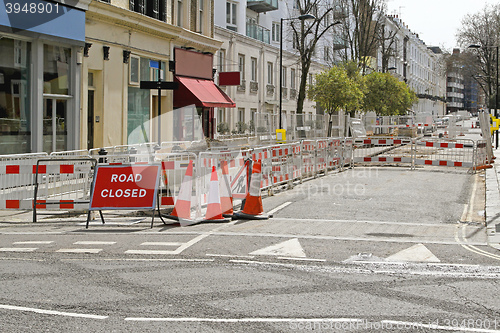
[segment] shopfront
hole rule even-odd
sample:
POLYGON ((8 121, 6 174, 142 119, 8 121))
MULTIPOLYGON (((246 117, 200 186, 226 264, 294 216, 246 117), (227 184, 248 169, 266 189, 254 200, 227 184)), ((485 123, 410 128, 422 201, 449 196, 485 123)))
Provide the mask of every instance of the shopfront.
POLYGON ((60 3, 41 0, 32 0, 29 3, 21 0, 19 9, 6 7, 6 2, 0 2, 0 155, 36 152, 49 152, 79 149, 79 120, 81 55, 85 39, 85 5, 81 0, 74 8, 60 3), (23 11, 23 3, 30 4, 35 2, 37 13, 31 13, 37 20, 26 18, 27 12, 23 11))
POLYGON ((225 108, 232 108, 236 106, 229 96, 222 91, 213 81, 213 74, 212 67, 213 55, 209 53, 208 54, 177 48, 174 50, 175 60, 175 74, 174 81, 179 82, 179 88, 174 91, 174 108, 180 108, 190 106, 194 106, 197 112, 190 119, 186 119, 185 113, 178 112, 174 113, 174 122, 176 125, 176 130, 174 133, 174 139, 179 140, 191 140, 190 135, 191 131, 189 124, 195 124, 194 119, 197 115, 200 120, 204 136, 213 140, 216 129, 216 121, 214 113, 214 107, 225 108))

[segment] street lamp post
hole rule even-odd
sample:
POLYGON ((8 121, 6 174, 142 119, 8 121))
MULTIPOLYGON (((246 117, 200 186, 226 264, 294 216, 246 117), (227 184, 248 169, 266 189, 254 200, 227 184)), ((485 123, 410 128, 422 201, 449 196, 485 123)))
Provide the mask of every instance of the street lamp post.
MULTIPOLYGON (((490 46, 496 48, 496 71, 495 69, 496 75, 496 84, 495 109, 495 118, 498 118, 499 93, 499 46, 497 45, 495 46, 490 46)), ((499 137, 498 130, 496 130, 495 133, 495 148, 498 149, 499 143, 499 137)), ((487 48, 488 46, 483 46, 474 44, 469 46, 469 48, 477 49, 482 48, 487 48)))
POLYGON ((302 21, 309 20, 314 20, 317 18, 311 14, 304 14, 297 17, 291 18, 281 18, 280 21, 280 54, 279 52, 280 59, 279 72, 280 70, 279 83, 279 129, 282 129, 282 94, 283 72, 282 64, 283 62, 283 22, 286 20, 293 20, 298 19, 302 21))

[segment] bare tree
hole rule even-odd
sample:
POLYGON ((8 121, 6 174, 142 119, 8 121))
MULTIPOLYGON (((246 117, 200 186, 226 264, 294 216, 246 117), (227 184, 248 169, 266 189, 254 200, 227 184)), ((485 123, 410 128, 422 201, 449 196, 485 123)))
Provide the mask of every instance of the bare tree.
POLYGON ((303 20, 292 20, 288 21, 292 29, 293 33, 294 45, 300 57, 300 62, 301 74, 297 102, 297 114, 303 113, 303 107, 306 96, 308 78, 311 64, 317 44, 320 38, 331 28, 340 22, 332 20, 335 7, 327 4, 330 2, 322 0, 297 0, 296 4, 298 15, 311 14, 316 18, 311 22, 307 22, 303 20))
POLYGON ((496 93, 497 57, 497 49, 500 45, 500 4, 495 5, 486 5, 481 12, 467 15, 462 19, 462 25, 457 33, 458 41, 462 48, 469 49, 471 45, 477 46, 475 50, 470 50, 470 52, 474 52, 477 56, 468 58, 469 63, 466 65, 477 75, 474 75, 485 93, 488 97, 490 107, 494 108, 494 97, 496 93))
POLYGON ((385 28, 386 22, 386 15, 385 17, 386 5, 385 0, 340 0, 340 4, 342 8, 348 15, 348 19, 344 20, 343 25, 343 38, 347 43, 347 48, 340 54, 344 61, 354 60, 358 63, 363 74, 370 65, 368 60, 376 56, 377 50, 382 44, 386 46, 386 52, 391 48, 386 42, 390 40, 394 40, 395 33, 388 34, 385 28))

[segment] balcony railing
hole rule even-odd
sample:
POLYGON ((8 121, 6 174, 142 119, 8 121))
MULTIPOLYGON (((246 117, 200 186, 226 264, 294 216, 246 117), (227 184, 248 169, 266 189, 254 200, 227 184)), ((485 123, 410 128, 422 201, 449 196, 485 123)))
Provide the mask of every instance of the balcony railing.
POLYGON ((253 38, 265 43, 270 44, 270 30, 266 28, 252 22, 247 22, 246 27, 246 36, 253 38))
POLYGON ((241 79, 240 84, 241 85, 237 86, 237 91, 244 92, 246 89, 246 81, 245 79, 241 79))
POLYGON ((254 93, 258 91, 258 82, 254 81, 250 81, 250 92, 253 92, 254 93))
POLYGON ((270 84, 267 84, 266 89, 268 97, 269 96, 274 95, 275 90, 275 86, 270 84))
POLYGON ((258 13, 264 12, 273 11, 278 9, 278 0, 247 0, 247 8, 248 8, 258 13))

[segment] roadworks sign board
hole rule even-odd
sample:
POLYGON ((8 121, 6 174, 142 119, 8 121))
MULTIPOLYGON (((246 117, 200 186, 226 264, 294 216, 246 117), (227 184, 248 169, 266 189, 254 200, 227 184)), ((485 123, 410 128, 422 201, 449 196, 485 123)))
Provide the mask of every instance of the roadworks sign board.
POLYGON ((160 170, 160 165, 108 165, 98 166, 95 173, 92 190, 90 204, 90 210, 119 209, 127 210, 144 209, 149 209, 154 210, 156 202, 160 170))

